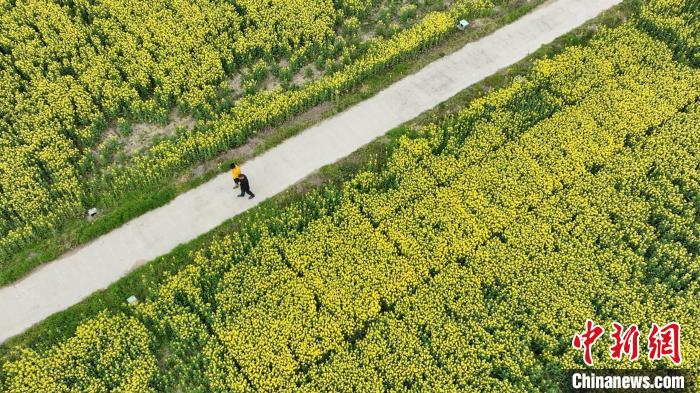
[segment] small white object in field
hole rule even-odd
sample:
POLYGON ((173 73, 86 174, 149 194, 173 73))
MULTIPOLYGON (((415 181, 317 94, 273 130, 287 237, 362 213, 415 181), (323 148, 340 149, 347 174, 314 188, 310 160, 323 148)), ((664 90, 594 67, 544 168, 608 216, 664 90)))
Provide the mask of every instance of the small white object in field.
POLYGON ((89 218, 94 218, 96 216, 98 211, 97 208, 92 208, 87 211, 87 214, 89 218))
POLYGON ((463 19, 458 22, 457 27, 460 30, 464 30, 469 26, 469 22, 467 20, 463 19))
POLYGON ((129 305, 133 305, 137 303, 138 302, 138 298, 137 300, 136 296, 133 295, 128 298, 127 297, 127 301, 129 305))

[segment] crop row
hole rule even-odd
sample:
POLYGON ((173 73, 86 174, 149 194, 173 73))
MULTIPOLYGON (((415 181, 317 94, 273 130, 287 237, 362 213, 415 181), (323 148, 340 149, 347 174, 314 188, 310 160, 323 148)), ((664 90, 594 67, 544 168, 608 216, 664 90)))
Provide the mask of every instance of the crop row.
POLYGON ((539 61, 527 77, 477 100, 455 116, 426 127, 421 138, 404 138, 381 173, 363 172, 340 188, 326 188, 266 221, 251 220, 246 231, 220 239, 192 256, 194 262, 162 284, 132 317, 103 315, 83 325, 74 337, 42 354, 28 349, 3 366, 8 391, 54 390, 91 386, 96 391, 113 390, 322 390, 479 389, 486 385, 505 390, 531 390, 551 383, 556 372, 581 362, 567 344, 586 318, 642 324, 675 318, 685 326, 684 363, 693 366, 698 360, 696 302, 698 244, 698 170, 700 73, 674 61, 671 49, 630 25, 599 32, 589 46, 569 48, 556 58, 539 61), (86 347, 111 344, 109 355, 84 351, 86 347), (83 374, 63 373, 70 368, 83 374))
MULTIPOLYGON (((625 325, 638 324, 646 336, 648 323, 678 321, 683 328, 682 350, 684 367, 693 368, 700 359, 697 317, 700 305, 694 295, 698 290, 698 236, 685 237, 690 227, 697 226, 698 199, 700 195, 697 166, 699 156, 700 133, 695 125, 700 119, 700 109, 697 104, 687 112, 672 117, 662 128, 652 130, 653 136, 625 149, 607 162, 595 173, 584 173, 574 186, 546 200, 517 219, 500 235, 491 237, 471 256, 448 264, 362 328, 359 340, 334 350, 304 373, 304 386, 312 391, 374 391, 411 389, 421 391, 559 391, 567 379, 564 370, 582 367, 581 352, 571 350, 571 337, 581 330, 589 317, 605 327, 615 320, 625 325)), ((611 361, 606 339, 594 346, 595 368, 639 367, 654 368, 643 353, 638 364, 611 361)))
POLYGON ((665 0, 663 1, 651 1, 641 8, 638 22, 640 26, 666 42, 672 47, 676 56, 696 66, 700 66, 700 16, 700 3, 692 0, 665 0))
MULTIPOLYGON (((458 1, 449 11, 428 13, 421 22, 389 38, 372 39, 365 54, 336 72, 297 89, 265 91, 239 99, 231 110, 216 117, 209 126, 158 143, 147 152, 134 156, 126 167, 95 168, 90 150, 108 121, 125 112, 137 117, 165 117, 174 104, 192 111, 217 94, 219 82, 235 68, 256 58, 309 50, 326 44, 342 11, 329 1, 276 2, 274 8, 257 1, 201 3, 182 2, 132 3, 128 7, 120 2, 71 2, 64 7, 55 3, 31 2, 17 6, 0 3, 3 12, 0 37, 0 155, 7 158, 0 162, 0 255, 8 255, 34 239, 49 236, 54 228, 88 206, 116 204, 125 193, 138 189, 146 193, 157 184, 197 162, 201 162, 242 143, 257 130, 342 94, 365 78, 436 42, 454 27, 454 15, 477 15, 492 4, 485 0, 458 1), (35 27, 29 15, 39 15, 35 27), (140 14, 144 20, 131 18, 140 14)), ((356 2, 343 8, 358 10, 367 8, 371 3, 356 2)))

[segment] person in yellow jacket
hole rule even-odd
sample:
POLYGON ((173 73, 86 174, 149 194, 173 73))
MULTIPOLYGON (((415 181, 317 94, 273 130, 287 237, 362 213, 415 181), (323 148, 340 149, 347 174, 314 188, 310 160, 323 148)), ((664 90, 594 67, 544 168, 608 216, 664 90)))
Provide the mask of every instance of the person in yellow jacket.
POLYGON ((241 173, 241 169, 239 165, 238 165, 234 162, 235 163, 231 163, 230 168, 232 175, 233 179, 235 183, 234 189, 238 188, 240 183, 239 176, 241 173))

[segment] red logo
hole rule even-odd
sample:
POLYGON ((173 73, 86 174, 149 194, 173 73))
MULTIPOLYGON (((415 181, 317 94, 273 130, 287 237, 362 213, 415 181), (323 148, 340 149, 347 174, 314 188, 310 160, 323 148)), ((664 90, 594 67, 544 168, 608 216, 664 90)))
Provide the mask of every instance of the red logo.
POLYGON ((621 360, 623 354, 627 355, 630 361, 636 361, 639 355, 639 337, 640 333, 636 324, 630 325, 627 330, 623 330, 623 326, 617 322, 612 322, 613 331, 610 335, 614 342, 614 343, 610 348, 610 354, 612 359, 617 360, 621 360))
POLYGON ((659 360, 666 356, 675 364, 681 364, 680 339, 680 325, 674 321, 661 328, 655 323, 653 323, 648 338, 649 353, 648 358, 652 361, 659 360))
POLYGON ((593 345, 600 337, 604 333, 604 329, 600 326, 594 324, 591 320, 586 320, 586 329, 584 333, 574 335, 572 344, 575 349, 584 349, 584 362, 589 366, 593 366, 592 354, 591 350, 593 345))
MULTIPOLYGON (((680 324, 676 322, 671 322, 660 328, 656 323, 652 323, 647 339, 648 345, 648 359, 652 361, 662 360, 665 356, 675 364, 680 364, 682 360, 680 346, 681 335, 680 324)), ((613 343, 609 348, 610 357, 614 360, 620 360, 626 355, 631 362, 639 359, 639 343, 640 331, 637 325, 633 324, 625 329, 623 325, 617 322, 613 322, 610 337, 613 343)), ((583 351, 583 362, 589 366, 593 366, 592 347, 604 332, 604 328, 590 320, 586 320, 585 331, 574 335, 572 342, 572 348, 583 351)))

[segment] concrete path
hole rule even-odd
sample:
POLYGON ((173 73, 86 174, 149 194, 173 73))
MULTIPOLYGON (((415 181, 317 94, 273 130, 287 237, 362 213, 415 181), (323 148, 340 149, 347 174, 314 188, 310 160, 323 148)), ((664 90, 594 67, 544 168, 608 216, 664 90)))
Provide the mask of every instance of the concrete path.
POLYGON ((0 342, 20 333, 54 313, 70 307, 97 290, 105 288, 135 268, 212 229, 231 217, 286 189, 321 167, 334 162, 347 155, 393 128, 448 99, 460 91, 503 68, 520 60, 540 47, 578 26, 622 0, 556 0, 539 8, 488 36, 467 45, 458 51, 430 64, 420 71, 401 80, 374 96, 345 111, 314 126, 243 165, 243 172, 249 175, 251 187, 258 197, 252 200, 236 198, 229 173, 223 174, 196 188, 179 196, 170 203, 141 216, 86 245, 38 269, 22 280, 0 290, 0 342))

